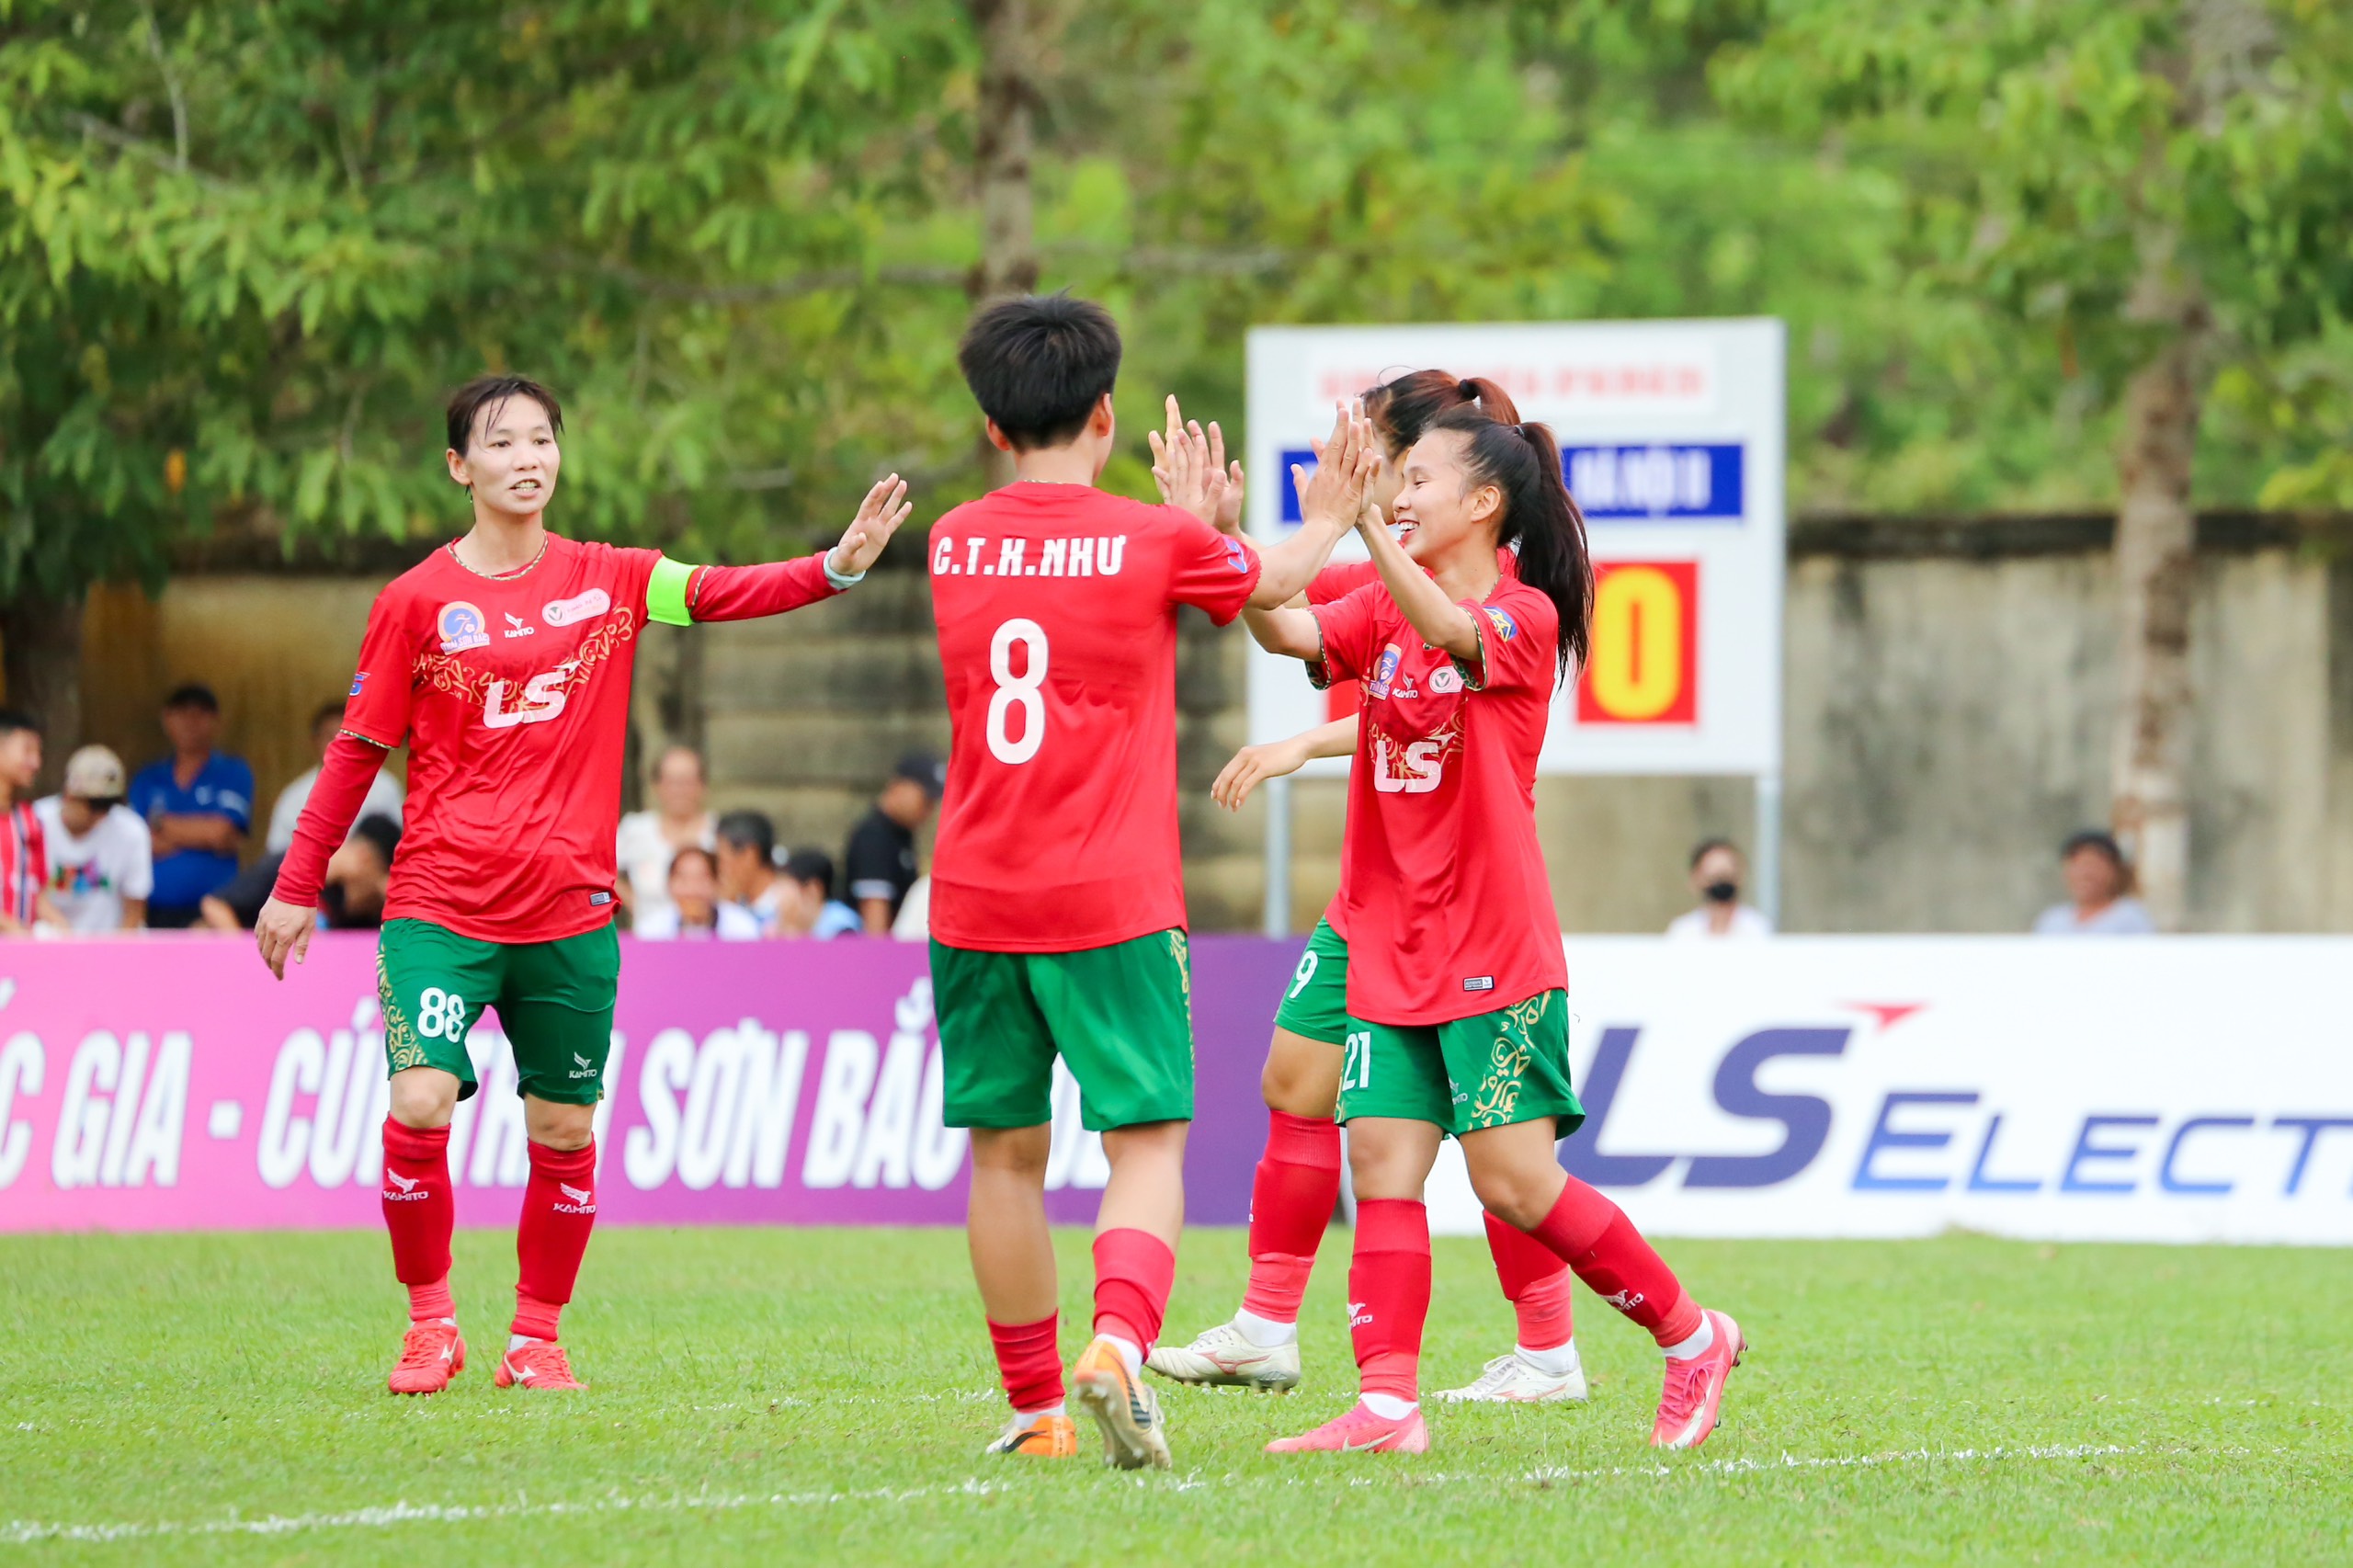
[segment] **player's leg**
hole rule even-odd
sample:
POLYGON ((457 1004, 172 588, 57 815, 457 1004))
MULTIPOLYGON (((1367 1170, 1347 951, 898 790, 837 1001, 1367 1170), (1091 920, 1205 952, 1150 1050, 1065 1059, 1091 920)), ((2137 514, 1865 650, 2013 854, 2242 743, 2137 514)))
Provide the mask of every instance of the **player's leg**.
POLYGON ((518 1227, 517 1305, 506 1349, 494 1382, 544 1391, 581 1388, 560 1340, 561 1312, 569 1302, 595 1223, 597 1152, 593 1133, 595 1108, 602 1097, 619 975, 618 937, 609 926, 565 939, 510 947, 505 984, 495 1002, 514 1052, 525 1107, 529 1170, 518 1227))
POLYGON ((1348 1290, 1351 1335, 1360 1381, 1360 1398, 1347 1413, 1311 1432, 1268 1444, 1270 1452, 1343 1450, 1422 1452, 1429 1444, 1419 1405, 1418 1375, 1421 1345, 1430 1296, 1431 1259, 1424 1187, 1454 1109, 1434 1030, 1426 1028, 1377 1025, 1351 1019, 1347 1039, 1337 1115, 1348 1129, 1349 1170, 1357 1199, 1357 1222, 1348 1290))
POLYGON ((1617 1204, 1559 1167, 1555 1140, 1583 1120, 1568 1075, 1565 995, 1555 991, 1506 1009, 1443 1026, 1439 1035, 1451 1074, 1469 1088, 1461 1135, 1472 1187, 1486 1210, 1541 1243, 1603 1299, 1653 1335, 1667 1358, 1665 1384, 1652 1438, 1654 1446, 1686 1448, 1702 1443, 1716 1424, 1725 1380, 1746 1346, 1730 1316, 1700 1308, 1617 1204))
POLYGON ((1514 1309, 1518 1330, 1513 1350, 1486 1361, 1478 1378, 1465 1387, 1439 1392, 1438 1400, 1459 1403, 1560 1403, 1583 1401, 1588 1392, 1573 1335, 1572 1271, 1540 1242, 1488 1213, 1483 1216, 1491 1253, 1503 1292, 1514 1309))
POLYGON ((1319 1244, 1338 1199, 1343 1144, 1334 1117, 1346 1024, 1347 947, 1326 922, 1319 922, 1283 994, 1261 1080, 1269 1122, 1267 1140, 1254 1176, 1248 1234, 1250 1272, 1242 1305, 1232 1319, 1202 1332, 1188 1346, 1158 1347, 1149 1361, 1154 1370, 1181 1382, 1287 1390, 1301 1381, 1295 1324, 1319 1244))
POLYGON ((1141 1381, 1142 1358, 1152 1351, 1165 1319, 1183 1219, 1183 1150, 1194 1107, 1189 949, 1185 932, 1170 930, 1096 949, 1030 957, 1033 993, 1081 1092, 1082 1122, 1102 1135, 1110 1175, 1101 1203, 1093 1251, 1097 1269, 1095 1336, 1072 1368, 1074 1392, 1104 1433, 1107 1459, 1121 1468, 1168 1468, 1171 1462, 1158 1396, 1141 1381))
POLYGON ((945 1124, 970 1130, 972 1174, 968 1200, 968 1244, 991 1340, 1013 1414, 988 1453, 1057 1459, 1075 1454, 1075 1428, 1067 1412, 1058 1339, 1058 1280, 1042 1193, 1051 1142, 1052 1041, 1030 995, 1021 956, 953 949, 931 943, 933 982, 942 1055, 945 1124))
POLYGON ((398 919, 385 925, 379 940, 378 983, 391 1091, 381 1197, 397 1278, 410 1294, 410 1326, 388 1386, 394 1393, 437 1393, 463 1368, 465 1356, 449 1283, 455 1200, 447 1155, 449 1124, 458 1103, 476 1090, 466 1046, 480 997, 495 993, 498 972, 495 951, 430 923, 398 919))

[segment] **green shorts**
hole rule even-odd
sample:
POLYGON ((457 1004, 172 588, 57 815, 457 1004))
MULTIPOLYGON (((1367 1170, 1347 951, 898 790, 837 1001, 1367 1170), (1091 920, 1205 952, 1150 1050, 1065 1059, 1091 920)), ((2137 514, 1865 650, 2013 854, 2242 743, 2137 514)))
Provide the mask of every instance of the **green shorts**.
POLYGON ((483 1006, 495 1006, 517 1063, 519 1093, 552 1102, 590 1105, 601 1099, 620 965, 617 935, 611 926, 550 942, 503 944, 466 937, 430 922, 403 918, 385 923, 379 940, 378 976, 389 1072, 432 1065, 460 1078, 460 1100, 473 1096, 478 1087, 465 1042, 483 1006))
POLYGON ((1275 1020, 1276 1027, 1300 1036, 1336 1046, 1342 1044, 1348 1031, 1347 1006, 1347 945, 1325 920, 1319 920, 1280 1002, 1275 1020))
POLYGON ((1358 1117, 1397 1118, 1428 1122, 1456 1135, 1550 1117, 1557 1119, 1557 1136, 1567 1137, 1584 1121, 1584 1111, 1570 1085, 1566 993, 1555 989, 1504 1009, 1435 1025, 1386 1025, 1348 1018, 1336 1119, 1343 1123, 1358 1117))
POLYGON ((1194 1110, 1194 1067, 1188 943, 1184 930, 1173 929, 1100 948, 1065 952, 993 952, 953 948, 931 941, 931 968, 944 1074, 944 1121, 954 1128, 1024 1128, 1051 1121, 1052 1064, 1059 1054, 1080 1087, 1083 1126, 1096 1131, 1154 1122, 1191 1119, 1194 1110))

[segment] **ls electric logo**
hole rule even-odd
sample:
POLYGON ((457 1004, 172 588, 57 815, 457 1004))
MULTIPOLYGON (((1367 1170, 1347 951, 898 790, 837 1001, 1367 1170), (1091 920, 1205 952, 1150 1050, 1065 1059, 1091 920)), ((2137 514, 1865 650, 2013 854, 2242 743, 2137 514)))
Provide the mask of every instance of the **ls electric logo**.
POLYGON ((1608 1129, 1643 1038, 1641 1025, 1606 1026, 1578 1085, 1587 1120, 1560 1151, 1570 1173, 1598 1187, 1646 1187, 1681 1164, 1683 1189, 1775 1188, 1807 1176, 1833 1145, 1853 1151, 1834 1179, 1837 1187, 1864 1195, 1972 1195, 1998 1199, 2039 1197, 2097 1201, 2141 1197, 2178 1200, 2342 1199, 2343 1155, 2353 1151, 2353 1112, 2265 1111, 2245 1106, 2167 1111, 2130 1104, 2086 1105, 2082 1095, 2005 1095, 1981 1085, 1832 1085, 1829 1094, 1769 1092, 1757 1082, 1768 1064, 1793 1058, 1839 1059, 1856 1077, 1863 1064, 1849 1053, 1858 1038, 1875 1040, 1916 1007, 1859 1008, 1878 1017, 1876 1028, 1842 1025, 1765 1028, 1739 1039, 1719 1060, 1711 1084, 1713 1105, 1730 1118, 1779 1125, 1778 1146, 1758 1153, 1629 1152, 1613 1147, 1608 1129))

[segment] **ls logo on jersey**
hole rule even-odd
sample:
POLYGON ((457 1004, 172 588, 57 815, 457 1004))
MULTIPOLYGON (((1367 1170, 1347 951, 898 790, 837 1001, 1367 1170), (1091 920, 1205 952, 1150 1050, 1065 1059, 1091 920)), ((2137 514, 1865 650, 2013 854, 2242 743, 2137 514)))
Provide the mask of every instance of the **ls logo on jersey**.
POLYGON ((485 619, 479 608, 467 601, 453 601, 442 606, 438 618, 441 652, 448 653, 488 646, 489 642, 485 619))
POLYGON ((518 702, 509 707, 506 695, 515 688, 515 683, 501 679, 490 681, 485 696, 483 721, 487 728, 501 729, 551 721, 563 712, 568 699, 567 681, 579 666, 578 660, 568 661, 521 684, 518 702))
POLYGON ((1399 746, 1384 736, 1375 737, 1373 783, 1378 793, 1425 793, 1436 790, 1441 783, 1446 744, 1434 738, 1416 741, 1399 746))
POLYGON ((607 614, 612 603, 607 590, 597 587, 571 597, 549 601, 541 608, 541 619, 548 627, 558 628, 581 623, 607 614))
POLYGON ((1368 686, 1369 695, 1375 699, 1385 699, 1389 697, 1402 660, 1402 652, 1396 644, 1387 644, 1377 662, 1373 676, 1368 686))

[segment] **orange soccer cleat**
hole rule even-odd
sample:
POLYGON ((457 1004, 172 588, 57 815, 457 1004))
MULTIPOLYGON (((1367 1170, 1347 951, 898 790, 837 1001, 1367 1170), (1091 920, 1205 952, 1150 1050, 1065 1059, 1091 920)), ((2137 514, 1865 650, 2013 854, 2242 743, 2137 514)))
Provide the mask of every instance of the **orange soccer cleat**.
POLYGON ((1055 1459, 1074 1457, 1077 1451, 1074 1422, 1065 1414, 1034 1415, 1026 1421, 1017 1415, 1009 1422, 1005 1431, 983 1450, 987 1455, 1055 1459))
POLYGON ((574 1378, 563 1346, 552 1340, 529 1339, 506 1352, 493 1381, 497 1388, 516 1386, 537 1390, 562 1391, 584 1390, 588 1386, 574 1378))
POLYGON ((1714 1334, 1709 1348, 1694 1358, 1667 1359, 1663 1391, 1651 1442, 1654 1448, 1695 1449, 1705 1441, 1720 1422, 1720 1407, 1730 1371, 1740 1363, 1747 1347, 1737 1324, 1726 1314, 1711 1310, 1704 1314, 1714 1334))
POLYGON ((455 1322, 444 1319, 413 1323, 404 1335, 401 1356, 387 1382, 390 1392, 401 1395, 430 1395, 443 1391, 465 1364, 465 1346, 455 1322))
POLYGON ((1070 1382, 1078 1403, 1093 1416, 1104 1434, 1106 1460, 1118 1469, 1171 1468, 1172 1460, 1165 1437, 1165 1420, 1155 1392, 1142 1384, 1136 1372, 1129 1369, 1117 1346, 1107 1337, 1097 1335, 1073 1366, 1070 1382))

